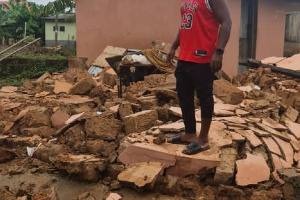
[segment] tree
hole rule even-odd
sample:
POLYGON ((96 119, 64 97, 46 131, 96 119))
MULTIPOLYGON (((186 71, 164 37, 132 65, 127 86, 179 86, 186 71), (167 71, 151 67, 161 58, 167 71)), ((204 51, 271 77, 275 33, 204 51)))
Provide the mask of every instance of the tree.
POLYGON ((5 38, 7 42, 9 38, 15 39, 13 40, 18 40, 24 37, 25 27, 25 23, 27 23, 26 30, 27 34, 37 36, 36 33, 40 33, 41 31, 39 24, 36 19, 32 14, 29 8, 26 0, 9 0, 9 6, 3 7, 0 10, 0 22, 1 36, 5 38))

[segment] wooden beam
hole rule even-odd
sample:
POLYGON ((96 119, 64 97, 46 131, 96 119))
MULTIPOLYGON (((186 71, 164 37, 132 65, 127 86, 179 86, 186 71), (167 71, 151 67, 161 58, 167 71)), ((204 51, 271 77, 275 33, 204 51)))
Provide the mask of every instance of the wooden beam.
POLYGON ((0 52, 0 55, 7 51, 16 46, 30 37, 31 36, 28 36, 24 38, 11 46, 7 48, 0 52))
POLYGON ((10 56, 20 51, 33 44, 40 40, 42 38, 37 38, 39 39, 36 39, 33 41, 18 49, 11 53, 0 59, 0 62, 10 56))

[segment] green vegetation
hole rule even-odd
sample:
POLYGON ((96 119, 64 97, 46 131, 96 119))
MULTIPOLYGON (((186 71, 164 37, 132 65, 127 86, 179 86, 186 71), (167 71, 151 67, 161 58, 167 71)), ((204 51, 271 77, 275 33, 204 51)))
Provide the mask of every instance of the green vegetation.
POLYGON ((54 57, 50 56, 42 58, 38 58, 31 59, 25 58, 27 59, 17 58, 7 60, 5 64, 1 66, 0 73, 0 87, 11 85, 9 86, 22 86, 24 79, 35 79, 39 77, 46 72, 52 73, 55 72, 61 72, 66 71, 68 62, 66 58, 61 57, 59 60, 54 57))

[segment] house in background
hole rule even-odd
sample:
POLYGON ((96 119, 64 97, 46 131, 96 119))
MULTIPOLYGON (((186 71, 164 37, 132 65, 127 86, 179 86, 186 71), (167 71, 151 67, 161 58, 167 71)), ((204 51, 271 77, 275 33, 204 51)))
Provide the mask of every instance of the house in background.
MULTIPOLYGON (((57 29, 58 35, 58 39, 57 43, 58 45, 69 46, 76 48, 76 21, 75 14, 73 13, 71 13, 66 14, 59 14, 58 17, 58 31, 57 29)), ((45 22, 45 42, 46 46, 54 46, 55 44, 55 30, 56 32, 55 20, 56 16, 53 16, 49 17, 43 18, 45 22)))
MULTIPOLYGON (((76 0, 77 42, 77 55, 80 57, 87 57, 90 63, 94 61, 104 48, 109 45, 137 49, 142 49, 149 48, 151 41, 155 39, 171 43, 174 39, 179 28, 180 20, 180 10, 181 0, 122 0, 89 0, 89 4, 84 0, 76 0)), ((224 71, 231 76, 235 76, 239 72, 247 58, 263 59, 272 56, 283 56, 288 46, 300 44, 299 31, 300 27, 291 27, 297 24, 294 20, 300 19, 294 13, 300 13, 300 0, 227 0, 229 7, 233 23, 231 37, 228 45, 225 51, 224 64, 224 71)))

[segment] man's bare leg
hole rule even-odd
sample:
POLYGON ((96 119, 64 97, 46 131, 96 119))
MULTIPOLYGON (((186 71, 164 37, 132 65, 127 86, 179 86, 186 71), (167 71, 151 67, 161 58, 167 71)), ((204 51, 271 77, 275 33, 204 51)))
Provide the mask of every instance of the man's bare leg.
POLYGON ((212 120, 210 117, 210 119, 208 118, 202 118, 201 123, 201 129, 200 134, 197 138, 196 142, 201 146, 199 147, 206 147, 208 145, 209 141, 209 140, 208 136, 212 120))

